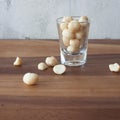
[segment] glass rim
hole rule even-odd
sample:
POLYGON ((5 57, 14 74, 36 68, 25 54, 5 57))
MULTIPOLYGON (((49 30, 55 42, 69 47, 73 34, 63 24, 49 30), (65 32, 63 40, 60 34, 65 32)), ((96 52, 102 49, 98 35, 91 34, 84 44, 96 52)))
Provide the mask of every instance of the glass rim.
MULTIPOLYGON (((65 22, 61 21, 63 17, 66 17, 64 16, 57 18, 56 21, 58 23, 63 23, 65 22)), ((75 18, 77 18, 75 19, 82 17, 80 16, 69 16, 75 18)), ((89 18, 87 22, 79 22, 82 23, 90 23, 90 22, 89 18)))

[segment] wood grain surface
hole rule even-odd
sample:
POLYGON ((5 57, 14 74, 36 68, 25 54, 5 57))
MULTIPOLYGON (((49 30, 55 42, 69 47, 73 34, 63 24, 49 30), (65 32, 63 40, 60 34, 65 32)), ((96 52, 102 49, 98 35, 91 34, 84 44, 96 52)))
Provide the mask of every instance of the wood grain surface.
POLYGON ((82 120, 120 120, 120 73, 114 73, 109 71, 108 65, 116 62, 120 64, 120 40, 89 40, 88 58, 87 62, 84 66, 80 67, 67 67, 66 72, 62 75, 55 75, 53 72, 52 67, 44 71, 40 71, 36 68, 38 63, 45 60, 46 56, 56 56, 59 61, 59 47, 58 40, 0 40, 0 120, 14 120, 12 119, 21 120, 82 120), (37 84, 33 86, 29 86, 25 85, 22 81, 22 76, 27 72, 34 72, 40 75, 40 80, 37 84), (13 66, 13 62, 17 56, 21 57, 23 61, 23 65, 21 67, 17 67, 13 66))

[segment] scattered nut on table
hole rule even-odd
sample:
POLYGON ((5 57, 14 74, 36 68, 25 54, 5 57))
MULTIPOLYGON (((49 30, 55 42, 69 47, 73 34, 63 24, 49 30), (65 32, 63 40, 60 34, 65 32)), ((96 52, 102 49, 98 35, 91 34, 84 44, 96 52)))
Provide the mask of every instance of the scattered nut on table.
POLYGON ((115 64, 109 64, 109 68, 111 72, 119 72, 120 70, 120 65, 117 63, 113 63, 115 64))
POLYGON ((52 66, 52 67, 58 64, 58 63, 57 59, 53 56, 49 57, 48 56, 45 60, 45 62, 48 66, 52 66))
POLYGON ((33 85, 37 83, 39 79, 39 75, 35 73, 26 73, 23 77, 23 82, 28 85, 33 85))
POLYGON ((42 62, 38 64, 38 70, 44 70, 48 68, 48 66, 43 62, 42 62))
POLYGON ((62 74, 66 71, 66 66, 61 64, 57 64, 59 65, 55 65, 53 68, 54 73, 61 75, 62 74))
POLYGON ((22 64, 22 59, 19 57, 17 57, 13 64, 15 66, 21 66, 22 64))

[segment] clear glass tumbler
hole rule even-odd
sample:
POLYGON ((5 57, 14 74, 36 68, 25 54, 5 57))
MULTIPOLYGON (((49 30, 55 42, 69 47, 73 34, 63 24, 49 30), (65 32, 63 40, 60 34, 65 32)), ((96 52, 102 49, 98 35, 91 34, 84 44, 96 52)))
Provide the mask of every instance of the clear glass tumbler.
POLYGON ((57 21, 57 25, 59 37, 60 51, 60 55, 61 63, 66 65, 69 66, 80 66, 86 63, 87 59, 88 40, 89 26, 90 24, 88 18, 85 16, 72 16, 70 17, 61 17, 56 20, 57 21))

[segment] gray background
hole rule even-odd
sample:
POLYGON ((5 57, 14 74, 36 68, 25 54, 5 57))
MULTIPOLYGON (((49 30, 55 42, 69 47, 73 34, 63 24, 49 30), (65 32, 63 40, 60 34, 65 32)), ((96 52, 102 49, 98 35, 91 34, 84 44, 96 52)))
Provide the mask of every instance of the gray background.
POLYGON ((0 39, 54 39, 58 38, 57 30, 56 25, 56 18, 61 17, 59 16, 82 15, 86 15, 90 18, 91 24, 90 29, 90 33, 89 38, 97 38, 101 39, 109 38, 113 38, 117 39, 120 38, 120 0, 0 0, 0 39))

